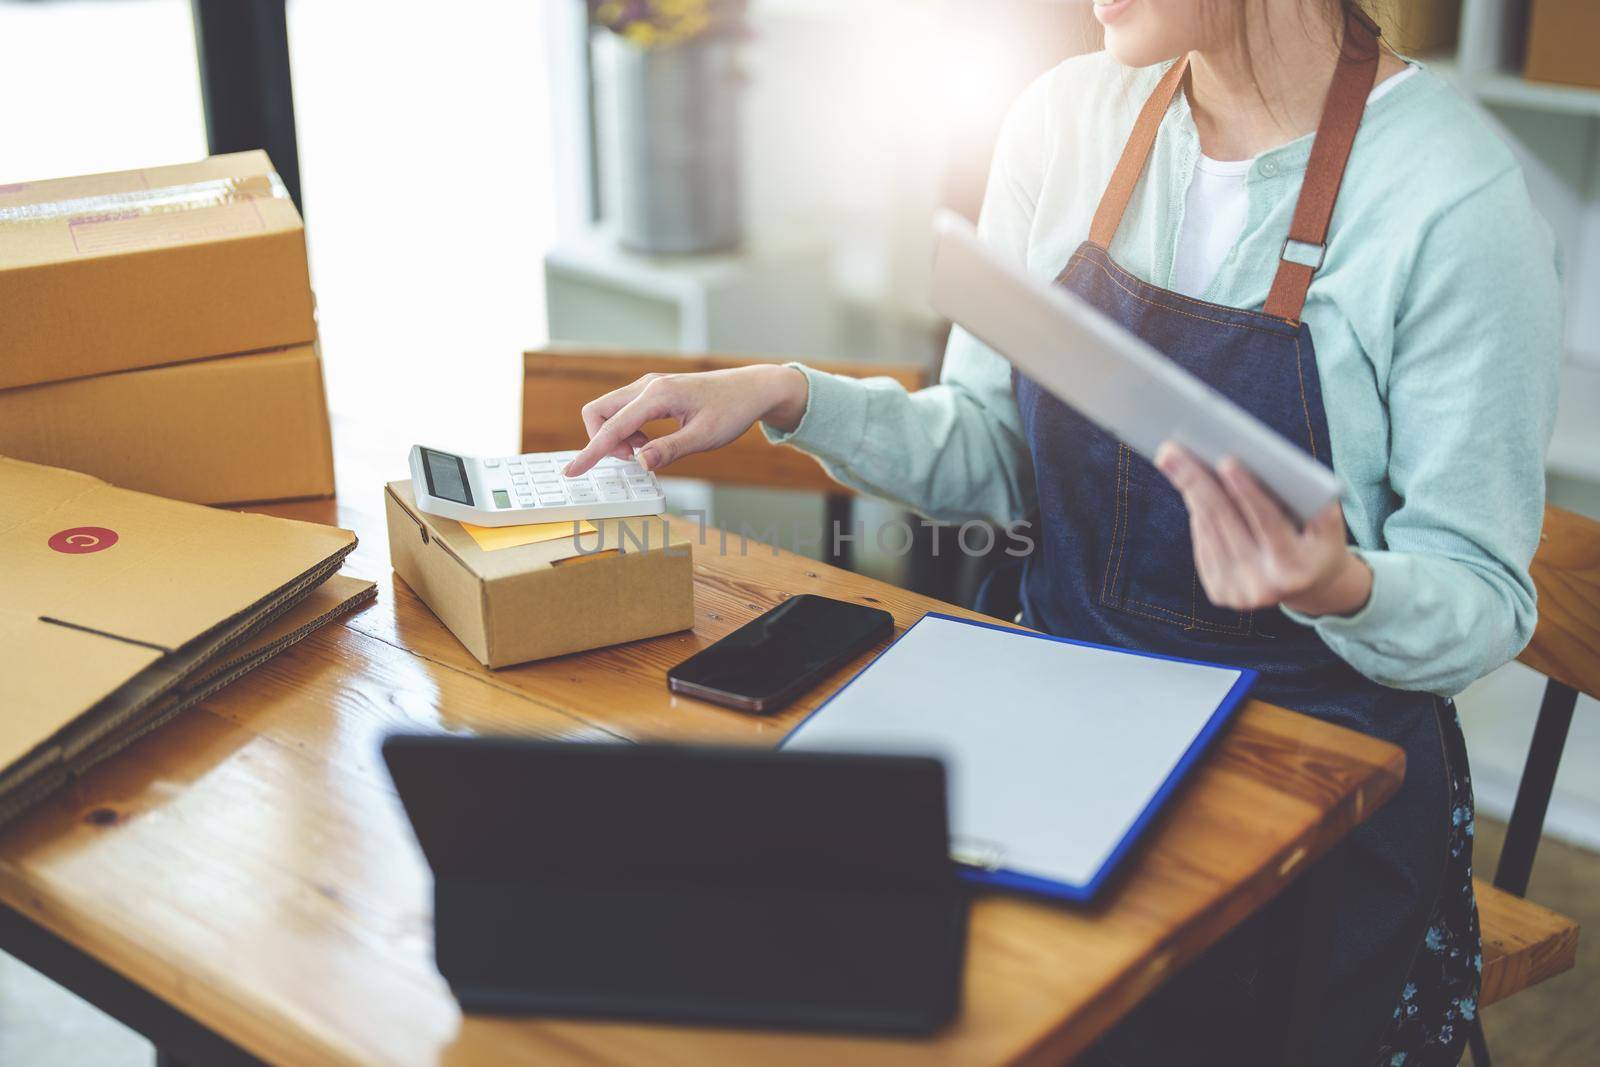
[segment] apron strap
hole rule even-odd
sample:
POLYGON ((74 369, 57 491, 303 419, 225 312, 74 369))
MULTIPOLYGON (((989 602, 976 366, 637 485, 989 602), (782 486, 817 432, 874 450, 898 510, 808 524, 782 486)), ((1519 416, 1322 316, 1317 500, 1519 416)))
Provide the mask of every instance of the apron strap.
POLYGON ((1107 251, 1126 211, 1157 137, 1161 123, 1188 70, 1189 60, 1186 54, 1176 61, 1157 85, 1138 116, 1121 156, 1094 215, 1089 236, 1090 242, 1107 251))
POLYGON ((1294 322, 1299 320, 1313 276, 1323 263, 1332 214, 1357 132, 1376 79, 1380 53, 1378 27, 1363 12, 1352 8, 1341 48, 1341 57, 1332 81, 1307 166, 1288 237, 1281 252, 1278 271, 1263 310, 1266 314, 1294 322), (1288 258, 1293 245, 1301 245, 1311 262, 1288 258))
MULTIPOLYGON (((1264 309, 1265 313, 1297 323, 1312 279, 1323 258, 1333 210, 1365 106, 1375 82, 1380 52, 1378 41, 1381 30, 1366 14, 1354 8, 1349 11, 1339 59, 1317 130, 1289 234, 1281 254, 1279 268, 1264 309), (1292 244, 1306 247, 1317 256, 1312 264, 1288 258, 1292 244)), ((1108 251, 1152 150, 1162 122, 1187 73, 1189 64, 1187 55, 1172 64, 1143 106, 1093 218, 1088 241, 1108 251)))

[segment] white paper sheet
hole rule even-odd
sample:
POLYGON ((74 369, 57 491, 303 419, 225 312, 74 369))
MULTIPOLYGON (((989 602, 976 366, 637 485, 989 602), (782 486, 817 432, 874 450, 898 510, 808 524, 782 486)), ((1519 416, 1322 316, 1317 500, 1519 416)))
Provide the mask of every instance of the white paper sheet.
POLYGON ((1075 645, 929 614, 788 738, 785 748, 930 755, 944 759, 949 776, 951 830, 957 859, 984 857, 991 866, 1081 889, 1091 883, 1222 706, 1244 671, 1075 645))

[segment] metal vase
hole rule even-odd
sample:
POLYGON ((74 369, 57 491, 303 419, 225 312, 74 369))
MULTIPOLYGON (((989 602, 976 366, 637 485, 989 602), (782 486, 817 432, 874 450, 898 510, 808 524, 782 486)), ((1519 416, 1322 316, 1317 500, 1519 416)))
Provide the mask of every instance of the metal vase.
POLYGON ((739 80, 736 41, 726 36, 711 36, 676 46, 645 49, 617 37, 612 65, 616 163, 616 228, 623 246, 646 253, 697 253, 734 248, 741 240, 739 137, 739 80))

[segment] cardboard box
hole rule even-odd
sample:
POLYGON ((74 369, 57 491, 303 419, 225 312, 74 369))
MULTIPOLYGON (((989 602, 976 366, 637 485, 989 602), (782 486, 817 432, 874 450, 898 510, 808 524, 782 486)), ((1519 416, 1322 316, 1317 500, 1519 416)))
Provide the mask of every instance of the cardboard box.
POLYGON ((1600 88, 1600 59, 1596 59, 1596 49, 1600 47, 1600 4, 1593 0, 1533 0, 1524 75, 1532 80, 1600 88))
POLYGON ((1401 0, 1401 2, 1376 5, 1375 15, 1383 29, 1385 40, 1400 53, 1410 56, 1423 56, 1443 53, 1453 49, 1458 38, 1461 15, 1461 0, 1401 0))
POLYGON ((257 151, 216 157, 193 164, 0 186, 0 389, 193 359, 310 343, 315 331, 302 221, 265 153, 257 151))
POLYGON ((485 552, 456 521, 422 513, 416 508, 409 480, 387 485, 386 512, 393 569, 480 662, 494 668, 690 629, 694 619, 691 544, 687 539, 671 538, 664 517, 599 521, 597 533, 583 536, 581 547, 574 537, 485 552))
POLYGON ((0 458, 0 622, 5 665, 0 678, 0 811, 11 813, 170 714, 187 681, 214 687, 295 638, 314 619, 301 621, 287 634, 270 629, 331 577, 357 542, 353 533, 327 526, 207 508, 120 489, 79 473, 0 458))
POLYGON ((231 357, 0 391, 0 455, 89 473, 122 487, 197 503, 238 503, 332 495, 334 488, 331 446, 320 361, 312 345, 268 353, 231 357))

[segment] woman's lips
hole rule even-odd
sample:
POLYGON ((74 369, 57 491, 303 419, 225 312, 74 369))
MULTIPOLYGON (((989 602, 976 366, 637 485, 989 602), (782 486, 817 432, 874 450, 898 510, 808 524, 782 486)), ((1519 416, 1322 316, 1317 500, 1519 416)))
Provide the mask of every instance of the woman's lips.
POLYGON ((1104 25, 1109 25, 1121 16, 1137 0, 1093 0, 1094 15, 1104 25))

